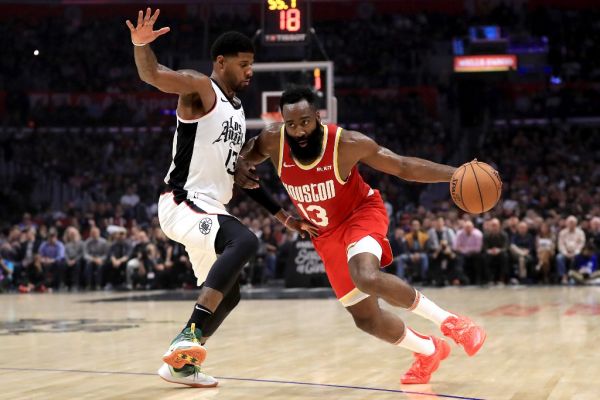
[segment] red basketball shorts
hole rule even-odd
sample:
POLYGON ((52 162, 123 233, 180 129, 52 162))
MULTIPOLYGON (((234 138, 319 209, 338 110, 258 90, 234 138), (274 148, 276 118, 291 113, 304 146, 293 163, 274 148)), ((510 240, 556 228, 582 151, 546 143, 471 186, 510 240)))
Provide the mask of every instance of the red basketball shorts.
POLYGON ((381 266, 385 267, 391 263, 393 258, 391 248, 387 238, 388 222, 387 213, 379 192, 375 190, 372 195, 366 197, 362 203, 350 214, 345 222, 332 230, 322 234, 312 241, 323 262, 330 283, 338 299, 346 307, 357 303, 368 296, 357 289, 351 278, 347 258, 347 249, 363 238, 370 236, 378 242, 382 249, 381 266))

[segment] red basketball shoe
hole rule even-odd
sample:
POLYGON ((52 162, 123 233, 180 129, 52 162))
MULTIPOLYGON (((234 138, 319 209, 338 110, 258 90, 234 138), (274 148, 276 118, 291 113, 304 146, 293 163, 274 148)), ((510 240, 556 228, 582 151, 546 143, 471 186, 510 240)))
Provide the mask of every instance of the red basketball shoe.
POLYGON ((473 321, 466 317, 460 316, 450 316, 441 324, 441 330, 444 335, 451 338, 456 344, 461 345, 469 356, 475 355, 483 345, 487 335, 484 329, 473 322, 473 321))
POLYGON ((431 336, 435 349, 434 353, 428 356, 418 353, 414 353, 415 360, 410 368, 401 378, 401 384, 423 384, 428 383, 431 377, 431 374, 437 370, 441 361, 447 358, 451 350, 449 344, 445 341, 436 337, 431 336))

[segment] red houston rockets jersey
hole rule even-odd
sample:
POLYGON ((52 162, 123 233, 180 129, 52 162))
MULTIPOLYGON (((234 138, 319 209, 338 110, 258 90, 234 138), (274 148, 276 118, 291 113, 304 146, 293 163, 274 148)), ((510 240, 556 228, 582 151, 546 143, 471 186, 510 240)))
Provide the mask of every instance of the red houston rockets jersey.
POLYGON ((345 181, 341 179, 338 167, 338 145, 343 129, 334 125, 323 125, 324 132, 323 139, 323 151, 320 157, 309 165, 305 165, 294 159, 289 146, 285 140, 284 125, 281 129, 280 150, 278 166, 278 173, 282 182, 299 213, 320 228, 321 234, 335 228, 347 219, 369 194, 372 190, 364 181, 359 173, 356 164, 345 181))

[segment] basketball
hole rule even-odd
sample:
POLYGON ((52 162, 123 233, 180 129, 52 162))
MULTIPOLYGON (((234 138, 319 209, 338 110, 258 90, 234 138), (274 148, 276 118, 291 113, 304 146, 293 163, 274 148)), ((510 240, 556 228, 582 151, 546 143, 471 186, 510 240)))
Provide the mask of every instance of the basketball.
POLYGON ((460 166, 454 173, 450 182, 450 192, 453 200, 458 207, 467 212, 474 214, 482 213, 488 211, 496 205, 501 195, 502 187, 502 182, 497 171, 489 165, 485 163, 474 160, 460 166))

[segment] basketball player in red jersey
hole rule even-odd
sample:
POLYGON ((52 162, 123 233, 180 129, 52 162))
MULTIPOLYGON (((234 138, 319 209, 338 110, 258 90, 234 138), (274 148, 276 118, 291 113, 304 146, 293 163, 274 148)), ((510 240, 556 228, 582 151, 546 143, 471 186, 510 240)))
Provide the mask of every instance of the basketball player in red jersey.
POLYGON ((311 238, 316 250, 322 259, 330 282, 337 297, 351 314, 358 328, 385 341, 415 352, 415 361, 401 379, 404 384, 426 384, 433 373, 450 353, 450 345, 439 337, 422 335, 407 327, 398 316, 379 307, 378 297, 394 306, 401 307, 430 320, 440 327, 443 334, 451 338, 471 356, 481 348, 486 337, 485 331, 467 318, 445 311, 398 277, 381 271, 381 266, 386 266, 392 262, 391 248, 386 238, 388 219, 380 194, 365 183, 358 171, 357 164, 361 162, 377 170, 409 181, 426 182, 449 182, 455 168, 416 158, 399 156, 359 132, 348 131, 334 125, 322 125, 315 104, 315 95, 309 88, 297 87, 283 92, 280 102, 284 123, 268 127, 259 135, 246 143, 237 167, 236 182, 243 187, 255 188, 258 180, 253 167, 269 157, 275 166, 282 182, 299 213, 319 227, 319 235, 311 238))

